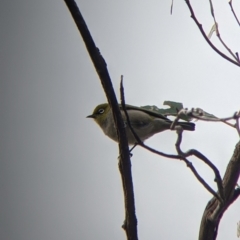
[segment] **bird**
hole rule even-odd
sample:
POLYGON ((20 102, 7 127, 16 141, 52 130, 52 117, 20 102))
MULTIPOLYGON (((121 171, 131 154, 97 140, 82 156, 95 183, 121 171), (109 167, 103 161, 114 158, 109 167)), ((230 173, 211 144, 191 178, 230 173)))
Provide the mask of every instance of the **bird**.
MULTIPOLYGON (((170 129, 172 121, 163 115, 154 111, 130 105, 126 105, 125 108, 127 112, 129 117, 130 123, 134 131, 140 139, 143 142, 157 133, 170 129)), ((106 135, 114 141, 118 142, 118 138, 116 128, 114 122, 112 111, 110 105, 106 102, 95 107, 92 114, 87 116, 87 118, 91 118, 95 120, 95 121, 100 127, 103 131, 105 135, 106 135)), ((137 141, 128 125, 126 116, 120 103, 119 106, 124 123, 126 133, 129 145, 136 145, 137 141)), ((191 131, 195 131, 195 124, 190 122, 177 122, 176 126, 181 126, 183 130, 191 131)))

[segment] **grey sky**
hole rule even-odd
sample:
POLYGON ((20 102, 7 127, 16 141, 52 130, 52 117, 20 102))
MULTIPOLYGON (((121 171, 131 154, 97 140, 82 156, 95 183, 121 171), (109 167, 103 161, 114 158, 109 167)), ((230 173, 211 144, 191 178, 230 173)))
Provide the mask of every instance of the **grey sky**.
MULTIPOLYGON (((69 12, 63 1, 2 1, 0 12, 0 69, 1 145, 0 159, 0 239, 9 240, 58 240, 125 239, 124 233, 121 227, 124 217, 123 197, 117 159, 118 153, 117 144, 104 136, 102 132, 94 122, 86 118, 96 105, 106 101, 101 85, 81 38, 69 12)), ((118 97, 120 76, 124 74, 124 84, 126 100, 129 104, 138 105, 154 104, 161 107, 164 100, 181 101, 185 107, 200 107, 209 112, 221 117, 230 116, 234 111, 239 110, 239 94, 240 76, 239 69, 218 56, 206 43, 191 18, 184 1, 175 1, 173 15, 169 14, 171 1, 115 1, 105 0, 99 1, 90 0, 77 2, 95 41, 106 61, 118 97)), ((182 162, 158 157, 138 147, 133 153, 132 164, 139 234, 139 239, 178 239, 191 240, 197 238, 200 222, 204 208, 212 196, 204 189, 182 162)), ((238 138, 237 133, 227 125, 197 122, 195 132, 184 133, 183 149, 195 148, 201 151, 214 162, 223 174, 238 138)), ((215 9, 222 36, 234 52, 239 51, 239 31, 226 1, 215 9)), ((240 201, 238 200, 228 209, 221 222, 219 229, 219 240, 236 239, 236 227, 240 217, 240 201)), ((174 153, 175 133, 170 131, 157 135, 146 142, 151 146, 169 153, 174 153)), ((193 2, 198 17, 207 33, 213 24, 209 11, 209 6, 193 2)), ((214 189, 213 173, 195 159, 191 159, 196 167, 214 189)), ((220 46, 214 35, 213 42, 220 46)))

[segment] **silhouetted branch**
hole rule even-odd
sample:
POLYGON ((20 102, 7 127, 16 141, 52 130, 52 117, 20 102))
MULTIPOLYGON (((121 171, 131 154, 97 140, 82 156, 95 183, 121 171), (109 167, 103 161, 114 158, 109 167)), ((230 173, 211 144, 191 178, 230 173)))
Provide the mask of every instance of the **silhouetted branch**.
POLYGON ((185 157, 192 156, 192 155, 196 157, 201 160, 212 169, 215 175, 215 179, 214 180, 216 181, 219 193, 220 196, 223 201, 225 199, 223 190, 222 179, 218 169, 217 168, 209 159, 197 150, 193 149, 186 151, 185 153, 185 157))
POLYGON ((227 167, 223 180, 223 190, 225 198, 223 203, 221 202, 215 197, 212 198, 207 205, 202 218, 199 235, 199 240, 215 240, 217 236, 217 232, 220 221, 224 213, 229 206, 239 197, 240 193, 240 189, 236 187, 240 172, 240 142, 238 142, 236 146, 232 157, 227 167))
POLYGON ((191 17, 194 21, 198 27, 200 31, 207 43, 211 46, 214 51, 215 51, 221 56, 228 61, 238 66, 239 67, 240 67, 240 63, 237 61, 233 60, 220 51, 214 46, 205 33, 202 27, 202 24, 200 24, 196 17, 190 2, 190 0, 185 0, 186 3, 190 11, 191 15, 191 17))
POLYGON ((174 127, 182 114, 184 114, 191 118, 194 118, 198 120, 205 121, 218 122, 222 122, 236 129, 240 137, 240 124, 239 126, 240 111, 235 112, 232 116, 223 118, 219 118, 213 115, 210 116, 212 117, 207 116, 205 112, 202 109, 198 108, 193 108, 189 110, 186 107, 185 109, 181 109, 178 113, 177 117, 176 118, 173 122, 172 127, 174 127), (227 121, 229 121, 233 120, 235 121, 235 124, 233 124, 227 121))
POLYGON ((240 26, 240 23, 236 14, 235 13, 232 3, 232 0, 230 0, 229 3, 231 10, 239 26, 240 26))
POLYGON ((177 133, 178 137, 175 145, 178 153, 181 158, 191 170, 195 176, 208 191, 220 201, 223 201, 223 193, 222 182, 220 174, 217 168, 212 164, 210 160, 209 160, 202 154, 196 150, 193 149, 188 151, 185 153, 182 151, 180 146, 182 141, 182 133, 183 131, 181 127, 178 128, 177 133), (192 164, 187 158, 188 156, 192 156, 190 155, 194 155, 205 163, 214 171, 215 175, 215 180, 217 183, 219 189, 218 189, 220 194, 218 195, 206 182, 198 173, 192 164))
MULTIPOLYGON (((180 128, 177 133, 178 133, 178 138, 176 144, 176 148, 178 153, 185 161, 188 166, 192 167, 192 165, 187 159, 188 156, 194 156, 201 160, 210 167, 213 171, 215 175, 215 181, 217 182, 218 194, 199 176, 194 168, 191 168, 192 172, 208 191, 212 193, 214 197, 208 204, 203 215, 199 236, 199 240, 215 240, 217 236, 218 231, 218 227, 222 216, 227 208, 237 199, 240 194, 240 188, 235 189, 239 177, 240 171, 240 141, 236 146, 233 156, 229 163, 223 179, 223 181, 218 170, 214 164, 201 153, 194 149, 189 150, 185 153, 181 150, 180 146, 182 139, 182 129, 180 128)), ((235 120, 236 122, 233 126, 231 123, 231 126, 235 127, 240 134, 239 127, 239 121, 240 113, 236 112, 232 117, 222 118, 218 118, 213 115, 207 113, 200 109, 192 109, 189 111, 186 109, 182 109, 178 114, 176 118, 173 122, 172 127, 176 124, 181 114, 186 114, 197 119, 208 121, 221 121, 225 123, 230 120, 235 120)))
POLYGON ((237 115, 238 117, 236 119, 236 128, 238 132, 238 133, 240 137, 240 124, 239 124, 240 110, 237 115))
POLYGON ((120 88, 120 92, 121 100, 122 109, 124 112, 126 117, 127 123, 127 124, 136 140, 136 145, 140 146, 158 155, 169 158, 175 159, 179 159, 180 157, 181 156, 171 154, 167 154, 156 150, 144 144, 135 132, 132 126, 125 106, 124 88, 123 85, 123 76, 121 76, 120 88))
POLYGON ((226 49, 233 57, 238 63, 240 63, 238 58, 237 57, 225 43, 222 39, 220 35, 220 30, 219 32, 218 24, 215 17, 213 3, 212 5, 212 0, 209 0, 211 12, 214 22, 216 31, 216 34, 220 41, 226 49))
MULTIPOLYGON (((183 131, 181 127, 178 127, 178 138, 176 144, 178 155, 173 155, 164 153, 156 150, 145 145, 138 136, 135 132, 131 124, 127 111, 125 107, 125 101, 123 83, 123 78, 121 75, 120 91, 122 108, 126 116, 127 124, 127 125, 130 129, 136 140, 136 144, 158 155, 169 158, 183 160, 186 164, 191 170, 195 176, 210 193, 221 201, 223 200, 222 182, 220 174, 217 168, 202 154, 196 150, 190 150, 186 153, 183 153, 180 148, 180 146, 182 139, 182 131, 183 131), (186 157, 191 156, 189 155, 194 155, 199 158, 203 161, 214 171, 215 175, 215 180, 217 183, 219 190, 220 196, 210 187, 198 173, 192 164, 186 157)), ((179 119, 179 115, 178 115, 171 125, 171 129, 174 129, 177 122, 176 119, 179 119)))
POLYGON ((126 134, 124 130, 124 125, 118 104, 114 91, 110 77, 108 72, 106 63, 99 50, 96 46, 93 40, 86 24, 74 0, 64 0, 76 24, 85 44, 100 79, 109 103, 111 107, 113 114, 115 126, 116 126, 119 144, 119 150, 120 154, 119 163, 119 168, 121 175, 124 194, 125 206, 125 216, 124 227, 128 240, 138 240, 137 231, 137 221, 135 213, 135 208, 133 186, 132 180, 131 169, 130 157, 127 139, 126 134))

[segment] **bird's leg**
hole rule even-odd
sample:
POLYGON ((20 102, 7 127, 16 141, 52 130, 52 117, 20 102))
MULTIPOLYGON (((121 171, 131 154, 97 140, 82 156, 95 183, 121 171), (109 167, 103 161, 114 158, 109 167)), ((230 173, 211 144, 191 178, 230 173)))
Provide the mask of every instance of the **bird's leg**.
POLYGON ((139 144, 137 143, 136 142, 130 150, 129 151, 131 155, 132 150, 139 144))
MULTIPOLYGON (((129 150, 130 159, 133 155, 132 153, 131 153, 134 148, 139 144, 137 143, 133 144, 135 145, 129 150)), ((118 160, 120 157, 121 156, 118 156, 118 160)))

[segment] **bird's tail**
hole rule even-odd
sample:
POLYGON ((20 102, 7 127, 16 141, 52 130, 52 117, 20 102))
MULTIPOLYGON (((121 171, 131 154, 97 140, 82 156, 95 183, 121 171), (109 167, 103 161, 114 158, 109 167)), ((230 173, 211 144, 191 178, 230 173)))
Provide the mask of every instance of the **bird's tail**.
POLYGON ((178 125, 179 125, 185 130, 190 131, 194 131, 195 129, 195 124, 191 122, 178 122, 177 126, 178 125))

